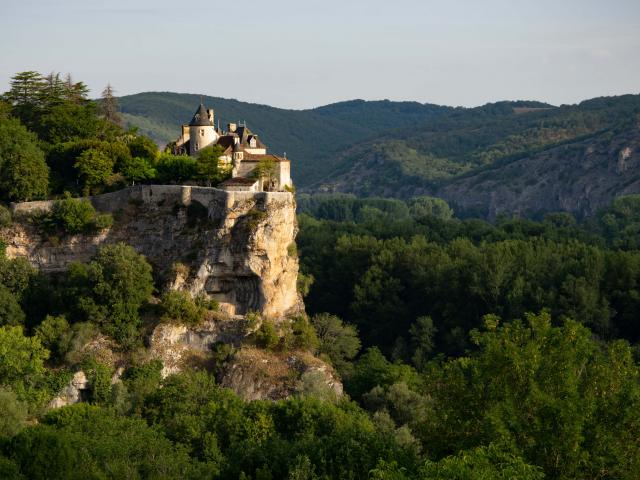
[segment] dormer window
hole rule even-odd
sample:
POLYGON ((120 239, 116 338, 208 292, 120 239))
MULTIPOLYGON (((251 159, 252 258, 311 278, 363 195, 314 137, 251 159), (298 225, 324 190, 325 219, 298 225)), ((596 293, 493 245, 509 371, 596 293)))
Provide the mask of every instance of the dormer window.
POLYGON ((251 148, 255 148, 257 145, 256 139, 255 138, 251 138, 249 143, 251 148))

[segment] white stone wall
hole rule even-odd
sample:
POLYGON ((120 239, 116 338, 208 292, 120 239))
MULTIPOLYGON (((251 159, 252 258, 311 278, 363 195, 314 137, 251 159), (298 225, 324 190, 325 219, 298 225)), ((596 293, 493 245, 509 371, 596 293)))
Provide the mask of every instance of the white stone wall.
POLYGON ((200 150, 216 143, 218 139, 218 135, 213 126, 190 126, 189 130, 190 144, 190 152, 192 156, 197 154, 200 150))

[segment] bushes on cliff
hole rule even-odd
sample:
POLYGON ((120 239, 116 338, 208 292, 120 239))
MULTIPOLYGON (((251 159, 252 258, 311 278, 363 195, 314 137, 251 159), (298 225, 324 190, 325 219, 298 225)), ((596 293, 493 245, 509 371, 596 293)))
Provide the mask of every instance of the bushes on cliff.
POLYGON ((53 205, 52 210, 40 220, 45 229, 51 232, 60 232, 67 234, 90 233, 94 231, 110 227, 114 221, 110 214, 98 214, 93 206, 88 200, 71 198, 69 194, 62 200, 56 201, 53 205))
POLYGON ((161 320, 169 322, 179 322, 194 325, 203 321, 205 317, 207 310, 203 305, 197 303, 188 292, 172 290, 163 294, 161 298, 161 302, 160 306, 162 311, 162 315, 161 320))
POLYGON ((69 301, 73 302, 76 315, 80 319, 92 321, 100 325, 103 331, 119 341, 123 347, 128 348, 134 346, 138 339, 140 323, 139 310, 149 299, 153 290, 152 268, 143 256, 139 254, 131 247, 122 243, 104 246, 89 264, 74 263, 69 268, 66 294, 69 301))

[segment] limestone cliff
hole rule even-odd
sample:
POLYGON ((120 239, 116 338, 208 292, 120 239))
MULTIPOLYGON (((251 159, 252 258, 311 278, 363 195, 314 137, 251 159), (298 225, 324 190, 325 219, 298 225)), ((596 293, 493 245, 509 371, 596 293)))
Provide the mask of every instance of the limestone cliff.
MULTIPOLYGON (((48 238, 28 220, 36 211, 51 209, 53 202, 30 202, 13 205, 14 224, 0 231, 9 257, 25 257, 43 271, 53 273, 65 270, 73 261, 88 262, 102 245, 118 242, 127 243, 144 255, 153 266, 159 288, 185 290, 194 295, 204 294, 220 302, 221 312, 210 312, 201 324, 190 326, 153 320, 146 336, 147 349, 137 354, 137 361, 161 360, 165 376, 191 368, 204 368, 215 373, 221 384, 234 390, 246 399, 279 399, 302 393, 336 396, 342 394, 342 387, 332 368, 306 351, 268 351, 257 348, 249 338, 253 330, 247 328, 248 320, 242 316, 250 312, 260 312, 257 318, 278 320, 281 327, 288 325, 287 316, 303 311, 302 301, 297 292, 298 261, 294 244, 297 227, 293 194, 286 192, 236 192, 189 186, 140 186, 89 198, 97 211, 111 213, 114 218, 113 226, 97 234, 48 238), (214 349, 225 343, 231 353, 221 361, 214 349)), ((100 333, 79 350, 84 356, 95 359, 118 373, 111 381, 118 382, 120 373, 133 361, 115 343, 100 333)), ((82 401, 83 392, 91 387, 82 372, 76 372, 75 376, 53 401, 51 408, 82 401)))
POLYGON ((146 256, 159 276, 159 284, 166 288, 184 289, 195 295, 204 293, 218 301, 227 313, 241 315, 251 311, 261 312, 264 316, 278 318, 303 309, 296 288, 298 261, 291 247, 297 232, 294 196, 288 192, 229 192, 213 188, 163 185, 159 186, 139 186, 89 198, 98 211, 113 213, 114 226, 96 235, 80 235, 51 239, 44 238, 35 227, 18 219, 36 211, 50 209, 53 202, 30 202, 14 205, 14 216, 19 220, 0 234, 7 245, 7 255, 11 257, 24 256, 43 271, 53 272, 63 270, 73 261, 88 262, 101 245, 118 242, 127 243, 146 256))

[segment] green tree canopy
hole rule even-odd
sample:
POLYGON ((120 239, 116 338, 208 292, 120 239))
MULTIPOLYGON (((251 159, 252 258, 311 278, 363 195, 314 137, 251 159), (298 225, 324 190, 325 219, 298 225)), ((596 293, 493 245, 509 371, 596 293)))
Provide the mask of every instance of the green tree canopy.
POLYGON ((3 200, 19 201, 32 200, 46 196, 49 185, 49 169, 44 159, 44 155, 37 145, 36 137, 20 124, 17 119, 0 119, 0 190, 3 200))
POLYGON ((139 309, 149 298, 153 290, 152 268, 143 256, 139 254, 131 247, 122 243, 104 246, 89 264, 71 264, 69 271, 69 284, 67 293, 76 303, 76 307, 83 318, 99 323, 104 331, 118 340, 126 347, 131 347, 138 340, 138 329, 140 325, 139 309))

